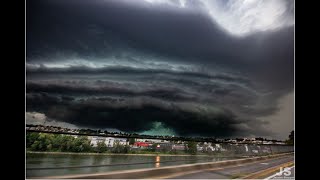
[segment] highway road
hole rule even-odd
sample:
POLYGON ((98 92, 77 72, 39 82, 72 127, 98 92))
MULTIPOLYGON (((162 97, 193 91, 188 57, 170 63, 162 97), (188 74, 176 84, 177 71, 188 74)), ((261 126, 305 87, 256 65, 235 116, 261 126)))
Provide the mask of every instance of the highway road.
MULTIPOLYGON (((293 155, 274 159, 270 159, 262 161, 252 163, 248 163, 235 166, 233 166, 222 168, 217 168, 209 170, 200 171, 192 172, 184 172, 174 176, 166 177, 166 179, 227 179, 242 178, 251 174, 254 173, 267 169, 278 166, 282 164, 290 162, 294 160, 294 159, 293 155)), ((293 180, 294 178, 294 170, 291 176, 292 178, 293 180)), ((280 167, 279 170, 280 172, 280 167)))

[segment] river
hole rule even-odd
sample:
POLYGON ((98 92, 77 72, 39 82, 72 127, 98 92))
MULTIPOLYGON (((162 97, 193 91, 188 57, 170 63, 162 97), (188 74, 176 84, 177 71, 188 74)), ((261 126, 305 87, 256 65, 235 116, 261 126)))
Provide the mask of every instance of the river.
POLYGON ((107 172, 119 170, 124 170, 146 168, 153 168, 169 166, 195 163, 206 162, 210 162, 226 160, 231 158, 221 158, 206 156, 160 156, 126 155, 88 155, 66 154, 33 154, 27 153, 26 158, 26 174, 27 178, 30 177, 55 176, 64 175, 79 174, 83 174, 103 172, 107 172), (98 166, 96 167, 89 167, 91 166, 98 166), (83 166, 81 167, 75 167, 76 166, 83 166), (101 167, 100 165, 106 165, 101 167), (135 164, 140 163, 142 164, 135 164))

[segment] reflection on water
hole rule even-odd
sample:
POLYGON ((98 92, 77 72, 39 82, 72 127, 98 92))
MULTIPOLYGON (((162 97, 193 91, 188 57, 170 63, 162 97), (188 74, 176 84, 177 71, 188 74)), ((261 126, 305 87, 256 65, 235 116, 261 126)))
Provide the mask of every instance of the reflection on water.
POLYGON ((54 176, 76 174, 85 174, 92 173, 107 172, 121 170, 137 169, 146 168, 156 168, 175 165, 189 164, 191 163, 210 162, 224 160, 227 158, 220 158, 200 156, 153 156, 131 155, 82 155, 60 154, 31 154, 27 153, 26 160, 26 166, 27 168, 26 173, 27 177, 54 176), (72 168, 50 169, 40 169, 42 170, 28 169, 30 168, 67 167, 69 166, 86 166, 81 168, 72 168), (92 167, 95 165, 102 165, 104 166, 92 167), (141 164, 134 164, 139 163, 141 164))
POLYGON ((160 156, 158 154, 156 157, 155 163, 156 161, 155 166, 156 168, 160 167, 160 156))

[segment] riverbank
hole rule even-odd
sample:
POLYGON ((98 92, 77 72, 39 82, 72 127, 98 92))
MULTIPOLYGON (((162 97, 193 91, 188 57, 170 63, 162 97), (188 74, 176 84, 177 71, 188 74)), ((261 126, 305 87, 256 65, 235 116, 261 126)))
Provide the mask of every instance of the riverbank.
POLYGON ((115 153, 85 153, 67 152, 48 152, 30 151, 26 151, 27 154, 53 154, 70 155, 90 155, 107 156, 118 155, 135 156, 195 156, 200 157, 198 156, 204 157, 211 156, 213 155, 206 155, 198 154, 200 155, 183 154, 165 154, 161 153, 147 154, 142 154, 136 153, 138 154, 115 153))

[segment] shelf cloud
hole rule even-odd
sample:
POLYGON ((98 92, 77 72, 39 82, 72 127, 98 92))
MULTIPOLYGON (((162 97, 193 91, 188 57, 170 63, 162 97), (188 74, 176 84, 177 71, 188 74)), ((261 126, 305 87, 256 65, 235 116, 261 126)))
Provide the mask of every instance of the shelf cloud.
MULTIPOLYGON (((278 132, 269 130, 276 118, 267 118, 280 113, 283 97, 293 93, 294 54, 294 36, 293 1, 195 1, 151 0, 131 1, 126 0, 116 1, 79 0, 75 1, 46 0, 40 1, 29 0, 27 4, 27 57, 26 66, 27 80, 26 85, 27 113, 39 113, 58 122, 71 124, 75 126, 105 129, 111 128, 126 132, 173 132, 178 135, 212 136, 217 137, 250 136, 272 136, 278 132), (167 130, 151 130, 159 123, 158 127, 167 130)), ((289 127, 280 129, 288 131, 293 130, 289 127)), ((283 112, 280 117, 286 116, 283 112)))

